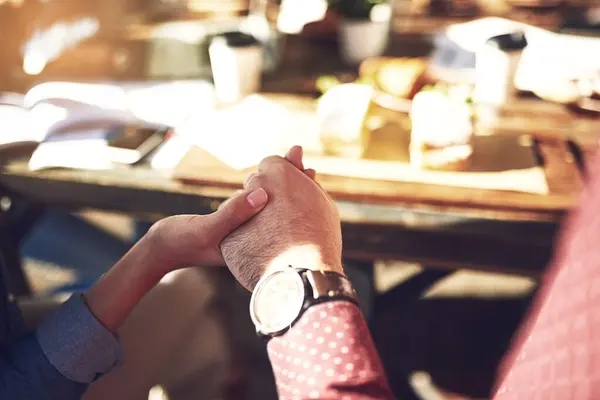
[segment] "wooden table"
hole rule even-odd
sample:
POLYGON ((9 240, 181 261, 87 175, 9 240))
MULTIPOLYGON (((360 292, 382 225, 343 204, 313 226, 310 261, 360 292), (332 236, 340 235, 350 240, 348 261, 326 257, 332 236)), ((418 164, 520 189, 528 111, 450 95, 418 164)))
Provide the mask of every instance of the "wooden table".
MULTIPOLYGON (((495 193, 474 189, 463 189, 408 183, 391 187, 385 182, 337 182, 335 190, 343 221, 344 253, 347 259, 360 260, 393 259, 421 263, 433 267, 454 270, 462 268, 513 273, 537 277, 543 272, 551 257, 553 239, 558 225, 569 208, 575 204, 582 185, 586 162, 595 148, 599 123, 596 117, 577 115, 561 106, 524 99, 503 109, 499 130, 509 134, 529 134, 533 137, 540 161, 544 167, 551 192, 550 196, 511 192, 495 193), (375 193, 394 194, 384 202, 378 201, 376 196, 356 196, 356 191, 365 192, 364 188, 356 185, 366 185, 375 193)), ((0 196, 11 200, 12 207, 0 213, 2 250, 14 248, 46 206, 74 210, 89 208, 117 211, 154 217, 182 213, 210 213, 235 190, 230 186, 206 186, 188 185, 172 180, 169 174, 140 167, 132 170, 96 171, 57 170, 38 172, 28 172, 24 159, 5 160, 0 175, 0 196)), ((264 87, 269 91, 311 93, 315 87, 310 85, 319 74, 327 72, 348 72, 332 54, 331 44, 308 41, 293 38, 287 48, 281 73, 265 77, 264 87), (314 59, 324 60, 315 64, 314 59)), ((22 274, 12 277, 18 292, 27 292, 27 283, 22 274)), ((406 45, 403 51, 422 56, 423 47, 406 45)), ((13 251, 10 259, 18 261, 18 254, 13 251)), ((297 104, 306 104, 306 99, 296 98, 297 104)))
MULTIPOLYGON (((556 227, 561 215, 542 213, 528 221, 523 214, 519 221, 497 219, 498 212, 467 215, 437 207, 425 207, 421 204, 411 205, 409 199, 399 199, 398 204, 379 204, 372 202, 339 202, 343 222, 344 254, 347 259, 369 261, 380 259, 393 259, 421 263, 429 266, 454 270, 463 268, 514 273, 537 277, 544 269, 549 260, 556 227)), ((13 263, 18 260, 18 253, 14 253, 15 245, 25 237, 28 229, 46 207, 56 207, 71 210, 89 208, 124 212, 135 215, 152 217, 183 213, 208 213, 214 211, 234 190, 221 187, 192 186, 173 181, 167 174, 144 168, 108 171, 81 171, 61 170, 38 172, 28 172, 25 161, 17 160, 6 164, 0 174, 0 191, 6 204, 9 198, 12 206, 1 214, 5 222, 1 235, 4 251, 11 251, 13 263)), ((17 288, 15 293, 27 293, 27 280, 17 273, 12 279, 17 288)))

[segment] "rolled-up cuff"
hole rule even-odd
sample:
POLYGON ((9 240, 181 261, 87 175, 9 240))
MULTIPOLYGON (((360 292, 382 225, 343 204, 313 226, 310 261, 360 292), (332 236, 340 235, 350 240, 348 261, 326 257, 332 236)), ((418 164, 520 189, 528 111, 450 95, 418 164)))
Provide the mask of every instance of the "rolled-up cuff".
POLYGON ((86 305, 81 293, 75 294, 55 312, 44 319, 37 329, 37 338, 44 353, 52 365, 62 374, 70 380, 81 383, 90 383, 107 373, 122 360, 122 350, 118 339, 99 322, 86 305))

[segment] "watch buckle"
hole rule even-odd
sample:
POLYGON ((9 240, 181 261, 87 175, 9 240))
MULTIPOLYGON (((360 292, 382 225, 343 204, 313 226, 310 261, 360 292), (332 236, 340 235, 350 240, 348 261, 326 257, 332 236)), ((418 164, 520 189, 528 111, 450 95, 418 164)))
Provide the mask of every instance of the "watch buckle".
POLYGON ((341 275, 333 274, 326 274, 316 271, 308 270, 306 273, 306 277, 312 289, 313 300, 330 297, 331 298, 339 296, 348 296, 356 299, 356 294, 349 280, 341 275), (338 288, 336 290, 332 288, 338 288))

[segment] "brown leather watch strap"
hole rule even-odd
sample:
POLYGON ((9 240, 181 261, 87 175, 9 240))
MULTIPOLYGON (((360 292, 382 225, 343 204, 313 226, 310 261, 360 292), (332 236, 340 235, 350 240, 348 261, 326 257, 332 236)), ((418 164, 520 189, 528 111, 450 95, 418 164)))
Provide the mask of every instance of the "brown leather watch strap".
POLYGON ((346 277, 340 274, 333 272, 323 272, 310 270, 306 270, 305 275, 312 289, 312 299, 307 299, 309 302, 320 303, 324 301, 337 300, 347 300, 356 303, 358 302, 357 296, 350 280, 346 277))

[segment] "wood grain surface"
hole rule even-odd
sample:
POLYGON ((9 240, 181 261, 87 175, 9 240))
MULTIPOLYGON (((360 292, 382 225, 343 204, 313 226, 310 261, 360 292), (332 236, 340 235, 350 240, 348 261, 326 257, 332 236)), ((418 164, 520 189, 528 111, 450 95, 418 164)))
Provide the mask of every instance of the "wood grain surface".
MULTIPOLYGON (((573 205, 579 193, 542 195, 515 192, 453 187, 411 182, 390 182, 322 175, 318 177, 320 183, 335 199, 365 203, 405 205, 411 208, 435 211, 445 211, 483 217, 492 216, 504 220, 509 219, 554 220, 558 218, 573 205)), ((236 189, 240 188, 244 178, 250 171, 239 171, 228 168, 199 148, 193 148, 186 156, 176 171, 174 178, 187 183, 222 187, 236 189)))
MULTIPOLYGON (((420 182, 416 179, 402 182, 391 178, 392 174, 386 179, 359 179, 366 177, 365 171, 348 176, 337 176, 327 171, 319 176, 319 181, 336 199, 364 203, 396 205, 423 210, 452 212, 484 218, 531 220, 556 220, 576 203, 583 181, 574 155, 568 144, 570 136, 564 136, 558 132, 549 129, 545 134, 533 135, 533 143, 539 156, 539 166, 548 181, 549 194, 543 195, 504 190, 488 190, 472 182, 472 187, 458 187, 420 182)), ((244 178, 250 171, 238 171, 230 168, 200 148, 193 148, 181 163, 174 173, 175 179, 188 183, 229 188, 240 188, 244 178)), ((478 138, 484 142, 490 140, 489 144, 476 150, 476 155, 485 159, 497 157, 492 163, 508 170, 511 164, 531 167, 527 157, 517 157, 518 153, 509 144, 519 136, 519 131, 497 132, 497 135, 507 138, 495 143, 493 138, 478 138)), ((516 114, 523 108, 519 121, 525 121, 547 109, 548 116, 557 115, 566 123, 578 121, 563 107, 531 99, 522 99, 525 103, 522 108, 513 104, 506 107, 504 112, 516 114)), ((315 101, 309 97, 287 94, 267 95, 271 100, 299 113, 312 113, 315 108, 315 101)), ((392 146, 404 141, 396 139, 391 145, 389 135, 382 135, 383 146, 378 146, 376 136, 369 145, 374 148, 385 148, 387 156, 392 146)), ((394 113, 384 112, 376 115, 388 120, 394 117, 394 113)), ((578 149, 591 149, 592 145, 580 146, 573 141, 578 149)), ((395 151, 393 159, 402 159, 395 151)), ((392 127, 397 130, 401 123, 392 127)))

